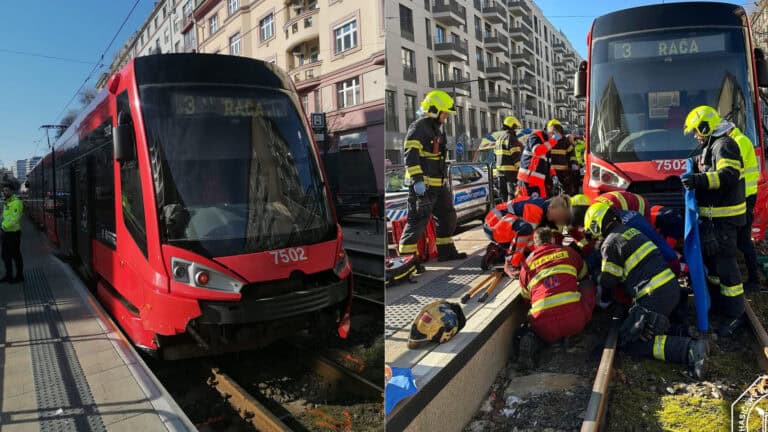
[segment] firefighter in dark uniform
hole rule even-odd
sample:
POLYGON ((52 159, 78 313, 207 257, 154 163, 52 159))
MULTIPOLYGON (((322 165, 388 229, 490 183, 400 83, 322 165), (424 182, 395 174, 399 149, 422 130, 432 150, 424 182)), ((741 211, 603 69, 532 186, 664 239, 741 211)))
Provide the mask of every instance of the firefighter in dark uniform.
POLYGON ((504 133, 497 139, 494 152, 496 156, 496 170, 498 174, 499 182, 500 197, 504 202, 514 198, 516 190, 518 170, 520 165, 520 160, 521 144, 517 138, 517 129, 521 127, 521 123, 513 116, 507 116, 504 120, 503 127, 504 133))
POLYGON ((447 184, 446 166, 447 142, 441 127, 450 115, 455 113, 453 99, 445 91, 435 90, 427 94, 421 104, 423 116, 409 126, 404 143, 404 160, 406 168, 406 177, 410 183, 409 188, 407 221, 400 239, 399 250, 400 254, 416 254, 417 244, 431 217, 435 218, 436 241, 439 262, 466 258, 466 253, 459 253, 455 248, 452 237, 456 227, 456 213, 453 203, 452 193, 447 184))
POLYGON ((562 186, 565 193, 572 196, 578 192, 579 166, 575 153, 574 147, 565 132, 560 122, 556 119, 551 119, 547 124, 547 131, 550 136, 558 136, 560 137, 550 152, 551 153, 550 162, 562 186))
MULTIPOLYGON (((620 287, 633 300, 627 316, 621 326, 619 334, 619 346, 630 355, 649 357, 688 365, 692 376, 701 379, 706 355, 706 344, 704 340, 694 340, 689 337, 672 335, 673 329, 670 317, 681 319, 686 313, 684 303, 680 302, 681 288, 676 278, 654 243, 638 230, 623 225, 616 211, 606 203, 599 202, 589 207, 585 216, 585 227, 588 233, 597 238, 604 238, 600 248, 602 259, 598 281, 599 285, 598 292, 603 302, 609 301, 614 289, 620 287)), ((685 334, 678 325, 678 334, 685 334)))
POLYGON ((722 336, 730 336, 743 322, 744 309, 743 296, 744 291, 736 256, 738 231, 746 222, 745 182, 743 175, 743 165, 738 144, 728 134, 729 129, 721 126, 721 118, 714 108, 707 106, 700 106, 693 109, 685 119, 684 134, 693 133, 703 148, 698 160, 696 173, 681 176, 682 184, 689 189, 695 189, 701 223, 701 244, 708 275, 707 279, 712 297, 714 309, 724 316, 725 320, 716 331, 722 336))

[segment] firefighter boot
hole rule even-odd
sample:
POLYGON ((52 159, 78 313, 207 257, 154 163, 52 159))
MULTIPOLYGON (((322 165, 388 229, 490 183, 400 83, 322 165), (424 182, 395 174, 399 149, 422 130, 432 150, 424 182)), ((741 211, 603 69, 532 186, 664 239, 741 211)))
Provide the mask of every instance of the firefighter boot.
POLYGON ((736 318, 728 318, 720 324, 717 330, 718 336, 723 337, 732 337, 739 328, 745 323, 745 319, 744 314, 736 318))
POLYGON ((467 254, 463 252, 458 252, 453 244, 447 244, 443 245, 437 245, 438 253, 438 262, 457 260, 466 258, 467 254))
POLYGON ((522 369, 533 370, 538 361, 538 355, 541 348, 541 341, 535 333, 529 329, 526 329, 520 340, 519 347, 518 363, 522 369))
POLYGON ((690 340, 687 351, 687 363, 689 368, 689 372, 691 376, 698 380, 703 379, 705 362, 707 354, 707 344, 705 339, 700 339, 696 340, 690 340))

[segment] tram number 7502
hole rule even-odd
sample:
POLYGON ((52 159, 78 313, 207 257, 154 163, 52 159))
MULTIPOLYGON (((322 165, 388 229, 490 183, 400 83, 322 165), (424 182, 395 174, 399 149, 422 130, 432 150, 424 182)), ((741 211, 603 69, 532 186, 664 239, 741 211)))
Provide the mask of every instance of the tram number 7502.
POLYGON ((669 159, 665 160, 656 160, 657 167, 657 171, 663 172, 670 171, 681 171, 686 169, 686 161, 683 159, 669 159))
POLYGON ((287 264, 293 262, 306 261, 307 259, 306 253, 304 248, 299 247, 297 248, 290 248, 268 252, 273 256, 274 260, 274 264, 287 264))

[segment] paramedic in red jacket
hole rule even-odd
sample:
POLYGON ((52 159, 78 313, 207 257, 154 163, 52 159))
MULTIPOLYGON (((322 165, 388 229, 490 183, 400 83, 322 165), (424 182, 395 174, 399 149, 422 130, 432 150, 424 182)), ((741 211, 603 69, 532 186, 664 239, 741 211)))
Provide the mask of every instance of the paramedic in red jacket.
POLYGON ((546 342, 553 342, 559 339, 580 333, 591 319, 596 300, 596 288, 590 280, 586 279, 587 269, 578 253, 569 247, 560 247, 552 244, 552 232, 546 228, 538 228, 534 234, 534 250, 522 265, 519 277, 522 295, 531 301, 531 308, 528 314, 528 318, 534 333, 546 342))

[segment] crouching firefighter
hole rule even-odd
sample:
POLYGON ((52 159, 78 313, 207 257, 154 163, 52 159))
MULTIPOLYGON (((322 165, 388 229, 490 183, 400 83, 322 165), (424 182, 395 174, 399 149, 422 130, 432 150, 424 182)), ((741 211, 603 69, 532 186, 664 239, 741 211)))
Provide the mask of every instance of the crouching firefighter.
POLYGON ((669 316, 681 320, 686 311, 685 302, 680 301, 681 287, 656 246, 638 230, 623 225, 615 212, 604 203, 596 203, 589 208, 585 217, 586 231, 596 238, 604 238, 601 248, 602 260, 598 291, 603 300, 617 287, 622 286, 625 293, 634 300, 628 315, 621 325, 619 333, 619 346, 628 354, 688 365, 690 374, 697 379, 702 379, 706 350, 705 340, 694 340, 686 336, 676 336, 669 333, 686 334, 683 328, 674 331, 669 316))
POLYGON ((738 144, 728 134, 730 123, 722 120, 714 108, 707 106, 698 106, 691 111, 685 121, 684 134, 693 133, 704 150, 697 160, 697 173, 681 176, 682 184, 689 189, 695 189, 701 223, 701 246, 708 275, 707 279, 714 309, 724 316, 725 320, 716 331, 721 336, 731 336, 744 321, 743 286, 736 256, 738 232, 746 222, 745 182, 743 175, 743 165, 738 144))
POLYGON ((531 302, 531 307, 528 313, 528 320, 533 333, 525 332, 520 341, 520 361, 523 365, 527 360, 532 364, 536 364, 536 352, 539 345, 537 337, 549 343, 580 333, 591 319, 596 300, 595 285, 587 278, 587 269, 578 253, 571 248, 556 246, 553 242, 553 232, 546 228, 538 228, 534 233, 534 250, 523 263, 519 276, 522 296, 531 302))
POLYGON ((424 232, 431 217, 435 218, 436 240, 439 261, 445 261, 466 258, 466 253, 459 253, 455 248, 452 237, 455 230, 457 220, 452 193, 447 184, 446 167, 446 156, 447 152, 446 139, 441 127, 447 120, 448 116, 455 113, 452 99, 445 91, 435 90, 428 93, 421 103, 422 117, 410 125, 404 143, 404 160, 406 168, 406 177, 410 182, 409 188, 407 221, 400 239, 399 250, 400 254, 416 254, 418 241, 424 232))

